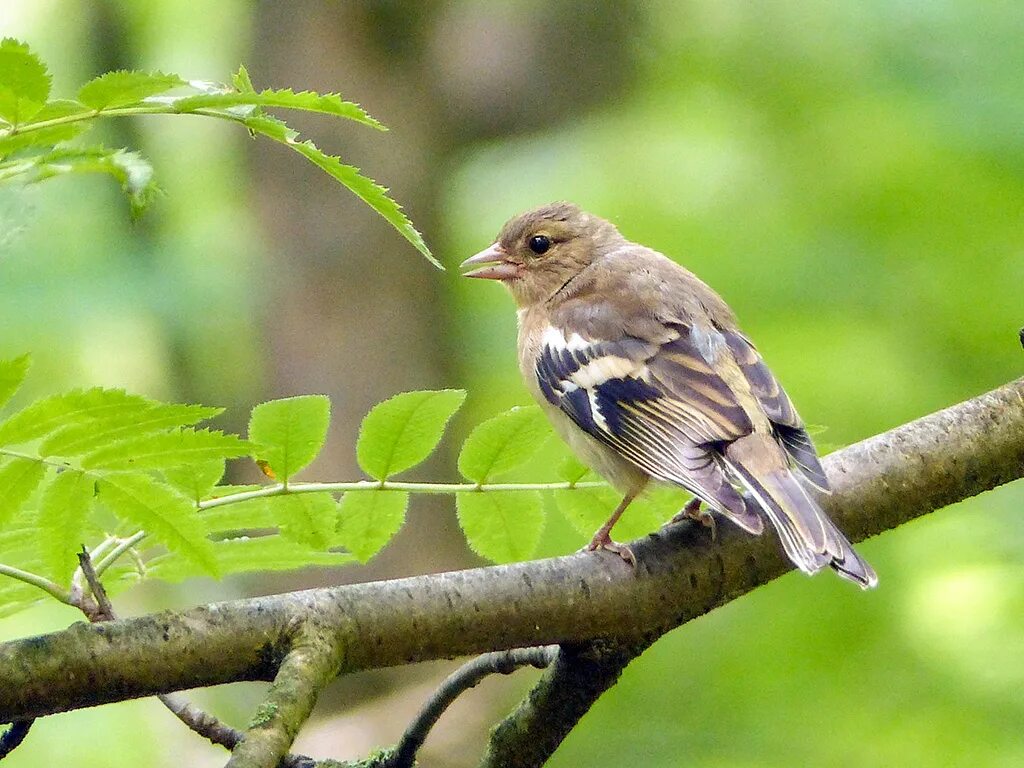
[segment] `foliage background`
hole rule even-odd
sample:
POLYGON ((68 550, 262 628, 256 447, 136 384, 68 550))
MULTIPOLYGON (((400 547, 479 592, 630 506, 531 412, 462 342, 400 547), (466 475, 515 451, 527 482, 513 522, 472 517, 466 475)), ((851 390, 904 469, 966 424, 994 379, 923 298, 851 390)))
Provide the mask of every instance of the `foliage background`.
MULTIPOLYGON (((68 94, 87 77, 118 67, 159 68, 202 79, 223 79, 244 61, 257 85, 338 90, 393 128, 389 135, 295 119, 299 129, 390 187, 449 267, 487 244, 507 216, 540 202, 569 198, 616 221, 626 234, 678 258, 726 295, 810 422, 828 427, 818 438, 825 448, 852 442, 1020 375, 1021 286, 1024 282, 1024 47, 1024 11, 1011 4, 868 2, 750 4, 716 0, 647 3, 309 2, 301 4, 5 0, 0 33, 29 41, 55 73, 54 95, 68 94)), ((401 389, 466 385, 471 397, 453 428, 463 434, 482 417, 528 399, 515 370, 513 306, 499 288, 436 272, 358 201, 280 148, 250 141, 239 131, 201 121, 145 118, 108 124, 106 141, 144 150, 168 194, 134 227, 116 188, 107 178, 52 181, 24 196, 0 198, 0 357, 33 350, 35 363, 25 398, 79 385, 123 386, 150 396, 229 406, 223 427, 241 429, 251 403, 274 396, 323 391, 334 401, 335 434, 307 479, 354 479, 354 425, 371 404, 401 389)), ((789 576, 663 639, 633 666, 563 745, 552 765, 620 765, 625 755, 651 766, 886 765, 1020 765, 1024 644, 1023 489, 1013 486, 932 516, 862 546, 882 578, 879 590, 864 595, 835 579, 789 576)), ((190 736, 153 700, 57 716, 38 723, 10 765, 219 765, 224 756, 190 736)), ((367 568, 139 589, 118 606, 124 614, 298 587, 463 567, 475 563, 458 534, 450 499, 417 499, 405 532, 367 568)), ((296 748, 343 759, 392 742, 449 664, 432 664, 339 680, 326 695, 296 748)), ((527 688, 532 672, 488 682, 456 705, 423 753, 425 765, 472 766, 491 723, 527 688)), ((79 618, 68 608, 44 607, 0 621, 0 638, 59 628, 79 618)), ((199 700, 238 725, 246 721, 260 686, 246 684, 202 693, 199 700)), ((541 555, 578 548, 580 536, 552 513, 541 555)), ((450 455, 440 457, 422 476, 455 478, 450 455)))

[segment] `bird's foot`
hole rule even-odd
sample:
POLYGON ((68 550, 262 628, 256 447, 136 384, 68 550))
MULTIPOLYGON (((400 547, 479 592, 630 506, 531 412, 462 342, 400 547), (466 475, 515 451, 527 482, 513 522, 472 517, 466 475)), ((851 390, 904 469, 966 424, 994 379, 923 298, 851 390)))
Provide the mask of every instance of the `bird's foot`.
POLYGON ((626 545, 613 541, 607 532, 602 530, 597 533, 585 548, 586 551, 606 550, 614 553, 618 555, 633 568, 636 569, 636 559, 631 549, 626 545))
POLYGON ((671 519, 670 524, 674 524, 686 520, 694 520, 710 530, 712 540, 715 541, 717 537, 717 522, 713 515, 710 511, 701 508, 701 500, 698 498, 693 498, 686 504, 682 510, 671 519))

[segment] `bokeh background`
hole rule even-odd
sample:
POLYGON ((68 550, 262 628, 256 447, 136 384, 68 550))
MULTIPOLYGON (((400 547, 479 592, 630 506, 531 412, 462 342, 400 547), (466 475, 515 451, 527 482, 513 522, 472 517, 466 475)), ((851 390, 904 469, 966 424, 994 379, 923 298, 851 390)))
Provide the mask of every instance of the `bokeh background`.
MULTIPOLYGON (((827 449, 847 444, 1018 377, 1024 361, 1016 333, 1024 318, 1024 9, 1014 3, 842 0, 838 2, 426 2, 415 0, 323 2, 2 0, 0 34, 23 38, 52 66, 56 95, 69 95, 90 76, 115 68, 158 68, 190 78, 224 80, 243 62, 257 85, 341 91, 391 127, 388 135, 316 117, 288 118, 304 133, 390 187, 449 268, 488 243, 506 217, 538 203, 568 198, 615 221, 628 236, 671 254, 725 294, 827 449)), ((323 480, 355 478, 354 441, 358 420, 373 403, 405 388, 467 387, 471 394, 447 447, 420 476, 454 479, 452 454, 472 423, 528 398, 514 368, 514 308, 500 288, 436 271, 357 199, 293 154, 211 121, 160 117, 107 123, 104 141, 144 150, 168 194, 134 227, 114 185, 107 179, 58 180, 0 200, 0 354, 34 353, 29 396, 92 383, 229 407, 221 427, 242 429, 250 405, 273 396, 323 391, 333 399, 335 420, 327 452, 305 476, 323 480)), ((606 766, 1018 766, 1024 764, 1024 526, 1019 483, 935 514, 861 546, 882 577, 880 589, 865 595, 834 578, 791 575, 667 636, 633 664, 563 745, 550 764, 606 766)), ((225 761, 149 699, 57 716, 39 722, 10 766, 214 766, 225 761)), ((478 562, 461 542, 450 499, 416 500, 404 531, 369 567, 139 588, 119 599, 124 615, 293 588, 460 568, 478 562)), ((295 748, 316 755, 351 759, 393 742, 452 662, 356 675, 331 686, 295 748)), ((490 726, 516 702, 536 672, 487 682, 460 700, 428 741, 424 766, 475 765, 490 726)), ((245 724, 262 686, 247 683, 198 693, 197 700, 236 725, 245 724)), ((78 618, 68 609, 45 606, 0 621, 0 638, 59 628, 78 618)), ((572 551, 582 538, 552 510, 540 555, 572 551)))

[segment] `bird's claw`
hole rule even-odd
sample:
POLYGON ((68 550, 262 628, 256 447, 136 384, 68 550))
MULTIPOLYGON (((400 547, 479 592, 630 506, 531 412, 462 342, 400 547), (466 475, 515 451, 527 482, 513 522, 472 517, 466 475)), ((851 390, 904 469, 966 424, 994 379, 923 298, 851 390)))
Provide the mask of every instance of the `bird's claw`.
POLYGON ((693 520, 699 523, 704 527, 709 529, 712 541, 717 540, 717 522, 713 515, 710 511, 701 508, 701 500, 698 498, 693 498, 686 504, 682 510, 671 519, 669 524, 673 524, 681 522, 685 520, 693 520))
POLYGON ((613 541, 606 532, 603 536, 599 533, 588 544, 585 548, 585 551, 607 550, 618 555, 635 570, 637 564, 635 556, 630 547, 626 545, 613 541))

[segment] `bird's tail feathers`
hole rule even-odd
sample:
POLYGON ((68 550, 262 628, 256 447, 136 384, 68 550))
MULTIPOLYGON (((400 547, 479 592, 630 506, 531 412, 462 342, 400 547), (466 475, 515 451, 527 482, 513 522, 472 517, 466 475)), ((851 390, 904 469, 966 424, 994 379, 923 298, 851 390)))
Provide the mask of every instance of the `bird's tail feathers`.
POLYGON ((742 461, 743 456, 730 456, 731 449, 723 459, 724 464, 739 483, 756 506, 760 508, 778 532, 787 556, 802 571, 812 574, 827 565, 840 575, 866 588, 876 586, 877 577, 873 569, 855 551, 849 541, 829 519, 804 486, 785 464, 758 473, 750 468, 755 462, 742 461))

